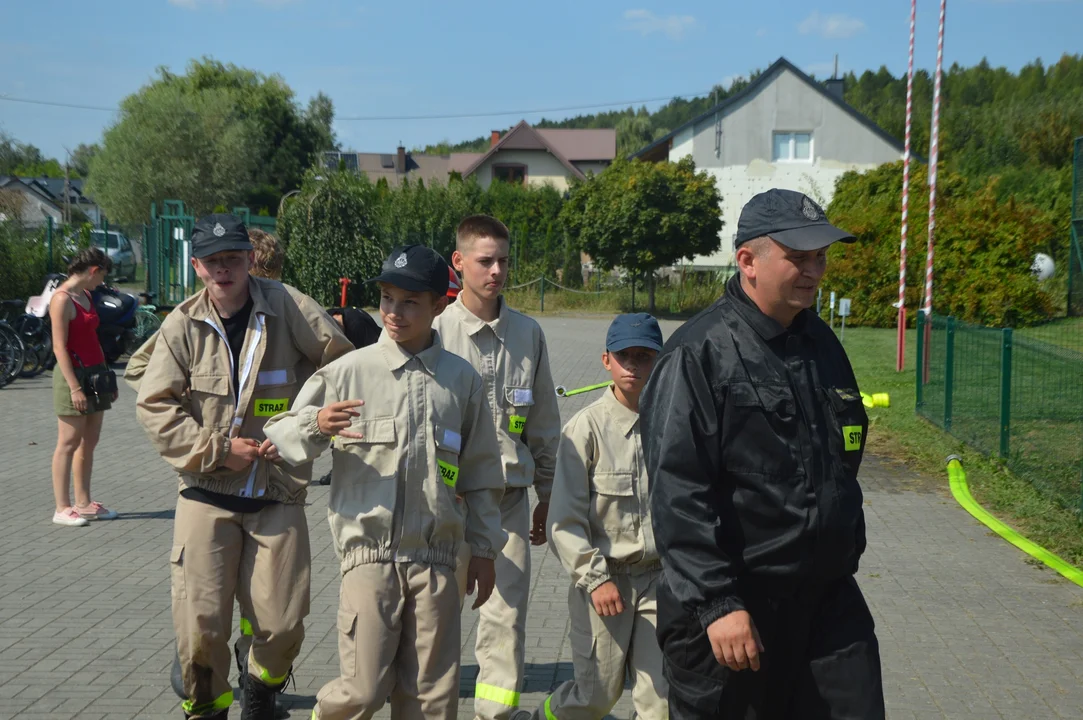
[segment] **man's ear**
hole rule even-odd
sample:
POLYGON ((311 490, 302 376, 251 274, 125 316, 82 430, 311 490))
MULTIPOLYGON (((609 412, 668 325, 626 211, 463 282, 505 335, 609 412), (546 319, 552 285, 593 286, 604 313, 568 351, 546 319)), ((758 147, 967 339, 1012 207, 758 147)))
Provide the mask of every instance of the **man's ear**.
POLYGON ((738 248, 735 255, 735 261, 740 272, 749 280, 755 280, 756 276, 756 266, 755 262, 757 256, 753 249, 749 247, 749 243, 745 243, 738 248))
POLYGON ((604 367, 607 371, 610 371, 610 355, 608 351, 604 351, 601 357, 602 363, 604 367))
POLYGON ((453 251, 451 259, 453 268, 458 272, 461 273, 463 272, 463 267, 464 255, 457 249, 453 251))
POLYGON ((449 298, 445 295, 437 295, 434 293, 433 313, 434 317, 438 316, 444 312, 448 306, 449 302, 449 298))

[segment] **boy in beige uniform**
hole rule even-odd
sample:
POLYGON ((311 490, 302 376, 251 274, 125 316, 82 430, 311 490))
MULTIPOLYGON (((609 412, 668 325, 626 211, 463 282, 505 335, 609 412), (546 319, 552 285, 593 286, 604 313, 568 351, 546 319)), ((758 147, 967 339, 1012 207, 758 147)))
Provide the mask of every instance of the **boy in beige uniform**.
MULTIPOLYGON (((507 720, 517 708, 524 678, 525 634, 530 586, 530 544, 540 545, 545 543, 545 526, 560 428, 559 412, 544 336, 537 322, 507 307, 501 294, 508 273, 509 235, 506 226, 489 216, 471 216, 460 222, 452 262, 462 277, 462 289, 456 301, 435 323, 446 348, 467 360, 481 374, 498 436, 506 488, 501 503, 501 524, 509 538, 496 562, 496 588, 493 598, 481 609, 475 652, 479 667, 475 691, 475 715, 485 720, 507 720), (539 502, 531 519, 528 489, 534 484, 539 502)), ((460 563, 460 593, 465 580, 460 563)))
POLYGON ((461 546, 469 553, 468 590, 479 589, 475 609, 487 600, 494 583, 494 560, 505 541, 498 508, 504 482, 482 379, 466 361, 444 350, 431 322, 447 305, 448 266, 434 251, 418 245, 394 249, 375 281, 380 283, 383 333, 376 344, 357 350, 314 374, 300 391, 295 408, 270 420, 266 432, 287 462, 308 463, 329 447, 334 449, 328 513, 342 574, 338 620, 341 677, 321 688, 311 717, 323 720, 372 718, 390 694, 392 718, 456 718, 460 659, 460 598, 454 570, 461 546))
POLYGON ((615 317, 608 332, 602 361, 614 381, 601 398, 575 415, 563 428, 549 514, 549 544, 573 578, 569 591, 570 637, 575 677, 559 686, 533 714, 522 710, 514 720, 598 720, 606 716, 622 695, 626 675, 634 674, 633 701, 640 720, 659 720, 668 717, 667 686, 662 674, 662 656, 656 636, 657 616, 656 589, 661 567, 653 536, 648 503, 649 488, 639 431, 638 401, 663 340, 656 319, 643 313, 615 317))
POLYGON ((186 699, 181 707, 188 718, 226 718, 231 701, 229 636, 235 597, 252 626, 254 639, 242 679, 244 718, 273 719, 275 696, 287 680, 304 637, 303 620, 309 610, 310 549, 304 502, 312 466, 286 467, 262 431, 267 418, 289 407, 301 384, 318 367, 349 351, 351 346, 326 313, 312 311, 306 296, 277 282, 250 276, 251 247, 244 224, 234 216, 218 213, 199 220, 192 233, 192 263, 206 289, 177 306, 163 324, 138 389, 137 416, 157 451, 178 471, 180 487, 171 555, 173 616, 186 699))

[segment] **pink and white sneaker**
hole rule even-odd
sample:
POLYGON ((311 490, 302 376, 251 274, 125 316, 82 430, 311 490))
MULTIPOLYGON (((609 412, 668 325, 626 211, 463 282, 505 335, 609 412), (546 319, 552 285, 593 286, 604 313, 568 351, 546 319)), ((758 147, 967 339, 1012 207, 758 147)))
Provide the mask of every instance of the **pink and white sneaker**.
POLYGON ((54 513, 52 521, 55 524, 74 527, 85 526, 89 524, 88 520, 82 517, 72 506, 62 511, 54 513))
POLYGON ((88 507, 82 508, 77 506, 73 508, 80 517, 88 521, 99 520, 110 520, 115 519, 118 515, 115 511, 107 509, 100 502, 94 501, 88 507))

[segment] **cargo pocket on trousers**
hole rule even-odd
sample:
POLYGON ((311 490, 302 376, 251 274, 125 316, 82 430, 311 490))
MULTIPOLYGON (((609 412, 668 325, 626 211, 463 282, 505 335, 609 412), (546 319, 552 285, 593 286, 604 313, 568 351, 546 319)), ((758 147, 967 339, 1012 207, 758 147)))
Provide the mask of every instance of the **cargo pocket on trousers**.
POLYGON ((356 662, 357 646, 356 629, 357 613, 339 608, 337 615, 337 626, 339 633, 339 646, 340 668, 343 677, 354 677, 356 670, 356 662))
POLYGON ((597 662, 595 657, 596 639, 591 633, 584 633, 574 627, 570 629, 569 637, 573 658, 574 674, 576 682, 581 688, 583 697, 593 697, 597 678, 597 662))
POLYGON ((178 599, 185 599, 187 596, 183 558, 184 552, 184 545, 174 545, 171 550, 170 558, 171 578, 171 587, 173 596, 178 599))

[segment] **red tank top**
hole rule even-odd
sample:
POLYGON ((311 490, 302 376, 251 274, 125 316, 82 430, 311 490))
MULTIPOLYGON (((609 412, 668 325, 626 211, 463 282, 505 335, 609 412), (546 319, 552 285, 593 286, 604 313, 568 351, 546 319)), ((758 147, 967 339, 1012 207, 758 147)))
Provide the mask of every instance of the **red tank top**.
POLYGON ((70 321, 68 329, 67 348, 75 367, 79 368, 81 363, 83 367, 91 367, 105 363, 105 357, 96 333, 100 321, 89 292, 84 291, 88 304, 89 309, 85 309, 72 297, 72 301, 76 311, 75 317, 70 321))

